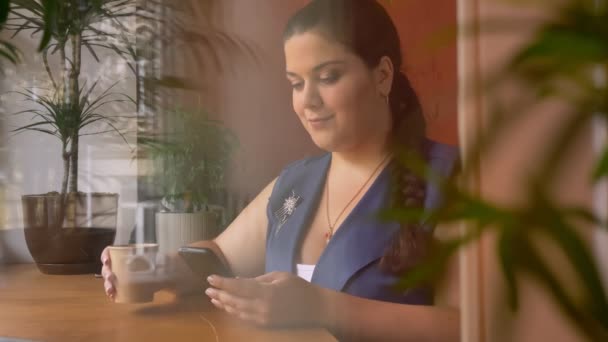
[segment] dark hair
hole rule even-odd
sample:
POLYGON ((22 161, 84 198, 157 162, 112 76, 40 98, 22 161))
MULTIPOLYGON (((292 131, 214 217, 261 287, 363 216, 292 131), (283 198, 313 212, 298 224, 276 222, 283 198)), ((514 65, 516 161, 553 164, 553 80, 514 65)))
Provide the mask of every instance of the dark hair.
MULTIPOLYGON (((395 73, 389 99, 393 125, 391 140, 392 148, 399 152, 413 153, 419 157, 425 157, 425 123, 420 102, 406 75, 401 70, 403 61, 400 41, 396 27, 383 6, 374 0, 314 0, 297 12, 289 21, 284 32, 284 41, 297 34, 315 30, 327 38, 342 44, 362 59, 370 69, 376 67, 384 55, 390 58, 394 66, 395 73)), ((380 265, 384 270, 394 273, 401 273, 416 265, 428 252, 432 239, 431 234, 422 230, 420 224, 404 223, 400 232, 394 239, 381 260, 380 265)), ((424 203, 426 184, 401 163, 394 161, 390 164, 391 170, 392 207, 422 207, 424 203)))

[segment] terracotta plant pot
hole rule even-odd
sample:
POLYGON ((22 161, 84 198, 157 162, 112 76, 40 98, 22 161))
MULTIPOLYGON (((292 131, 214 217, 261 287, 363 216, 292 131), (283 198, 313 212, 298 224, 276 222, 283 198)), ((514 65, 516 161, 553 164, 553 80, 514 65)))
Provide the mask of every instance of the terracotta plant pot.
POLYGON ((113 244, 116 233, 118 194, 100 193, 81 193, 68 195, 63 206, 61 194, 55 193, 38 195, 26 195, 22 196, 25 237, 28 248, 40 271, 46 274, 74 274, 99 273, 101 268, 100 255, 106 246, 113 244))

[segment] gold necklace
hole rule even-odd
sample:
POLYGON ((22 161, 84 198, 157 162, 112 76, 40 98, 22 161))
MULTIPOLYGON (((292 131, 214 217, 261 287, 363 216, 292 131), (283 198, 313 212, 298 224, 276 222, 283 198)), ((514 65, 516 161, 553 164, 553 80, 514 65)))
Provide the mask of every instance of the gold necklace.
POLYGON ((326 245, 334 235, 334 229, 336 224, 345 211, 366 186, 384 163, 390 156, 392 154, 388 153, 376 167, 364 183, 346 205, 339 214, 333 224, 331 222, 329 212, 329 179, 327 179, 325 183, 326 187, 326 213, 328 226, 328 230, 325 234, 326 241, 326 245))

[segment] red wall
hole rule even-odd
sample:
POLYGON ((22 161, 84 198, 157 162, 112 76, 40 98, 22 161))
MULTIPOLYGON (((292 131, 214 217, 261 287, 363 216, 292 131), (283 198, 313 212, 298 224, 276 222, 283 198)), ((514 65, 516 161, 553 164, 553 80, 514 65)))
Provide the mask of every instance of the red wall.
POLYGON ((454 145, 458 145, 457 126, 457 69, 456 40, 452 41, 435 48, 431 47, 439 32, 456 26, 457 17, 456 12, 456 1, 451 0, 417 1, 394 0, 390 2, 384 2, 389 13, 393 19, 401 37, 403 54, 405 58, 404 71, 409 77, 421 100, 427 121, 427 136, 434 140, 454 145))

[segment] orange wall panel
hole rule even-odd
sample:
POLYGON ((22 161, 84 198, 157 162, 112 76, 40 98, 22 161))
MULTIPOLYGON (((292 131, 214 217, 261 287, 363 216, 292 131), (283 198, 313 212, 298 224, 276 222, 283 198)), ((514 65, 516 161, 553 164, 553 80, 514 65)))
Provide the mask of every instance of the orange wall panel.
POLYGON ((456 41, 453 40, 434 47, 434 42, 440 33, 456 27, 456 1, 451 0, 419 1, 396 0, 389 2, 385 1, 385 6, 393 19, 400 35, 401 39, 404 58, 404 71, 409 77, 421 100, 427 122, 427 136, 434 140, 454 145, 458 145, 457 124, 457 66, 456 41))

